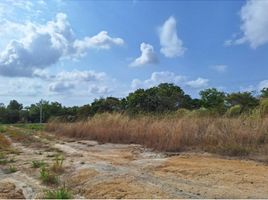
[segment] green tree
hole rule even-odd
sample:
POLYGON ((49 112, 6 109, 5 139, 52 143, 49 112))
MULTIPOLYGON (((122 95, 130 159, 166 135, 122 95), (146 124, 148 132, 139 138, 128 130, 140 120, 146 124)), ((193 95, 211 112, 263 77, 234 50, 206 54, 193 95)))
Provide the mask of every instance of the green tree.
POLYGON ((263 88, 261 91, 261 97, 264 98, 268 98, 268 88, 263 88))
POLYGON ((209 88, 211 89, 207 89, 200 92, 201 100, 201 104, 203 107, 213 111, 215 111, 221 114, 223 114, 224 113, 226 109, 225 108, 225 93, 223 92, 218 91, 216 88, 209 88))
POLYGON ((228 106, 233 107, 231 106, 240 105, 241 107, 241 112, 245 112, 250 110, 251 109, 255 108, 259 104, 259 100, 255 97, 253 95, 251 92, 235 92, 237 93, 232 93, 227 95, 226 99, 228 106))
POLYGON ((18 110, 16 111, 22 110, 23 106, 23 105, 19 103, 15 100, 11 100, 8 106, 7 105, 7 109, 12 110, 18 110))
POLYGON ((162 83, 155 87, 150 88, 146 90, 142 89, 139 89, 134 92, 129 94, 126 99, 127 101, 127 109, 132 112, 136 113, 141 112, 158 112, 160 113, 168 111, 174 111, 178 109, 179 108, 186 108, 191 107, 191 99, 189 95, 185 95, 184 91, 179 87, 172 84, 166 83, 162 83))
POLYGON ((120 104, 120 100, 118 98, 114 97, 106 97, 108 98, 104 98, 96 99, 94 100, 91 105, 91 109, 90 111, 91 115, 93 115, 97 113, 109 112, 120 111, 121 107, 120 104))

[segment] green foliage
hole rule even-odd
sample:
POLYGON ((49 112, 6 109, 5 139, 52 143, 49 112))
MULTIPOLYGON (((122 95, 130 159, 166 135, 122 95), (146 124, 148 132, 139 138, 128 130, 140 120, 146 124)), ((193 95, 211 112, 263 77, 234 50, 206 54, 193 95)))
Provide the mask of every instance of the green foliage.
POLYGON ((240 115, 241 114, 241 110, 242 110, 240 105, 235 105, 231 107, 227 110, 226 115, 230 117, 235 117, 240 115))
POLYGON ((39 123, 35 124, 17 124, 14 126, 21 128, 32 130, 38 131, 42 131, 44 129, 44 125, 39 123))
POLYGON ((64 187, 61 188, 56 190, 51 191, 47 191, 45 194, 44 198, 47 199, 71 199, 72 197, 71 192, 67 189, 64 187))
POLYGON ((1 125, 0 126, 0 133, 3 133, 7 131, 5 130, 7 130, 5 126, 1 125))
POLYGON ((219 91, 215 88, 210 88, 212 89, 207 89, 200 92, 201 99, 201 103, 203 107, 210 110, 214 112, 219 112, 217 113, 223 114, 225 111, 225 96, 224 92, 221 92, 219 91))
POLYGON ((58 184, 59 180, 57 176, 46 168, 47 167, 42 166, 40 170, 40 179, 41 179, 43 183, 48 184, 58 184))
POLYGON ((127 104, 127 108, 131 113, 150 112, 154 112, 161 113, 171 111, 175 111, 179 108, 186 108, 191 107, 190 104, 191 99, 189 95, 185 95, 183 90, 179 87, 174 85, 174 84, 163 83, 155 87, 153 87, 145 90, 143 89, 139 89, 134 92, 129 94, 126 98, 127 104))
POLYGON ((263 88, 261 91, 261 97, 264 98, 268 98, 268 88, 263 88))
POLYGON ((197 118, 202 117, 206 117, 211 116, 215 114, 214 112, 206 108, 202 107, 201 108, 191 111, 188 116, 191 117, 199 117, 197 118))
POLYGON ((254 95, 250 92, 239 92, 235 93, 232 93, 227 95, 226 100, 228 105, 232 107, 232 106, 239 105, 241 106, 241 112, 248 112, 252 109, 256 108, 258 106, 258 102, 259 103, 257 98, 253 96, 254 95))
POLYGON ((35 168, 39 168, 44 166, 47 164, 43 161, 32 161, 32 167, 35 168))
MULTIPOLYGON (((179 86, 168 83, 162 83, 156 86, 146 89, 137 89, 136 91, 129 93, 126 97, 121 99, 114 97, 110 97, 95 99, 91 104, 87 104, 80 107, 76 106, 72 107, 66 107, 57 102, 42 101, 43 114, 42 118, 44 123, 48 122, 50 119, 62 122, 74 122, 78 120, 85 120, 97 114, 106 112, 111 113, 127 113, 129 116, 134 117, 141 114, 146 115, 151 114, 159 116, 165 113, 173 113, 180 109, 186 109, 196 111, 189 115, 208 115, 203 113, 205 112, 211 115, 224 115, 227 110, 227 115, 237 115, 235 113, 238 109, 237 105, 241 106, 241 114, 245 113, 249 114, 260 105, 260 100, 268 97, 268 88, 263 89, 259 98, 255 97, 252 92, 242 92, 227 94, 214 88, 207 89, 200 92, 201 99, 193 99, 182 90, 179 86)), ((41 102, 25 107, 14 99, 6 106, 0 102, 0 124, 19 123, 23 123, 26 125, 18 125, 21 127, 34 130, 41 130, 44 128, 40 125, 36 125, 40 120, 40 110, 41 102)), ((265 105, 261 105, 261 114, 265 115, 265 105)))
POLYGON ((177 118, 178 117, 184 117, 190 114, 191 110, 190 112, 188 109, 180 108, 182 109, 178 109, 175 114, 177 118))

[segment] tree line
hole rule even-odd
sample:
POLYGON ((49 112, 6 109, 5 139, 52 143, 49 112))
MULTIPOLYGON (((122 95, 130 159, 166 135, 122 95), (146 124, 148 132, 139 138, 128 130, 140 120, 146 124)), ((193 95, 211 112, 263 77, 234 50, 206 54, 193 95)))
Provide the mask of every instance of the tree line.
MULTIPOLYGON (((168 83, 162 83, 157 86, 146 89, 138 89, 124 98, 109 97, 96 99, 90 104, 80 106, 67 107, 58 102, 42 101, 42 114, 43 122, 47 122, 50 118, 59 118, 68 121, 73 121, 85 119, 93 116, 98 113, 111 112, 116 112, 125 113, 130 115, 143 114, 160 114, 177 111, 181 109, 194 110, 204 110, 212 114, 221 115, 228 114, 233 116, 248 112, 260 106, 262 101, 268 98, 268 87, 261 90, 260 95, 256 96, 251 92, 241 92, 225 93, 220 91, 215 88, 206 89, 200 92, 200 98, 191 98, 191 96, 185 93, 179 86, 168 83)), ((0 102, 0 123, 27 123, 38 123, 40 119, 40 114, 41 102, 24 107, 22 104, 15 100, 11 100, 7 106, 0 102)), ((268 108, 268 101, 266 101, 266 108, 268 108)))

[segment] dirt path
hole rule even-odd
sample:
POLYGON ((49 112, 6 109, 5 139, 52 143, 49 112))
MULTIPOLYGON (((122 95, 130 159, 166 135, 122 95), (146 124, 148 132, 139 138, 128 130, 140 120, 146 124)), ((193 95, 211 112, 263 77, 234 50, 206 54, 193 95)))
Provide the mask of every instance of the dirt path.
POLYGON ((36 136, 38 141, 47 145, 28 147, 19 143, 13 143, 13 145, 21 154, 12 156, 15 161, 13 164, 19 171, 11 174, 4 174, 6 166, 0 165, 0 188, 2 183, 13 183, 16 187, 16 191, 21 189, 26 198, 35 198, 42 197, 44 191, 53 187, 42 184, 39 178, 39 169, 35 169, 31 167, 32 160, 43 160, 49 163, 53 163, 53 156, 60 153, 65 157, 64 164, 65 172, 60 176, 61 182, 71 189, 75 198, 268 198, 268 166, 258 162, 225 159, 208 154, 184 153, 180 155, 169 157, 160 153, 153 152, 138 145, 104 144, 99 144, 93 141, 77 140, 76 141, 64 138, 56 138, 43 133, 36 136))

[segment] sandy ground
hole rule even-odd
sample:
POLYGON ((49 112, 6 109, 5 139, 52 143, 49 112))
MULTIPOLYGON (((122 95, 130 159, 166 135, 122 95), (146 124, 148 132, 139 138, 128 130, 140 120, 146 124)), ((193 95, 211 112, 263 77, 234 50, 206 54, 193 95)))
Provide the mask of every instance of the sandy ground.
POLYGON ((146 149, 138 145, 102 144, 93 141, 79 140, 73 140, 65 138, 57 138, 45 133, 38 133, 36 136, 39 142, 45 145, 30 147, 25 146, 20 143, 13 143, 14 147, 21 153, 17 155, 9 155, 16 161, 11 164, 19 170, 11 174, 5 174, 6 165, 0 165, 0 198, 12 198, 24 196, 26 198, 41 198, 46 190, 55 188, 55 186, 47 186, 41 183, 39 176, 39 169, 32 168, 31 164, 33 160, 43 160, 48 163, 53 163, 53 155, 60 154, 64 156, 64 173, 60 176, 61 184, 65 184, 72 192, 75 198, 268 198, 268 166, 262 163, 257 162, 224 158, 206 153, 182 153, 173 157, 146 149))

